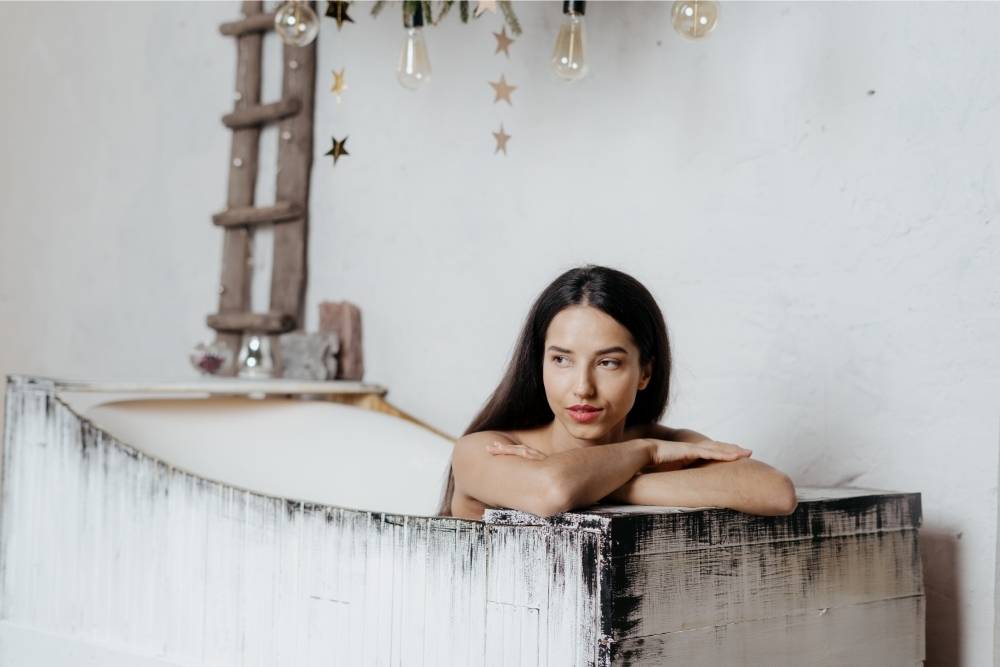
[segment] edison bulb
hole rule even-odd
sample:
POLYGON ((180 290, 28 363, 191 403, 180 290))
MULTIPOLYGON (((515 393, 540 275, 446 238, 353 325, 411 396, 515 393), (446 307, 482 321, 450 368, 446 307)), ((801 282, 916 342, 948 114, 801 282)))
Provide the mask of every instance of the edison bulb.
POLYGON ((700 39, 708 35, 716 26, 719 13, 719 4, 713 0, 677 0, 672 7, 672 25, 681 36, 691 40, 700 39))
POLYGON ((404 87, 415 90, 431 78, 431 67, 422 28, 414 26, 406 28, 406 36, 401 49, 397 71, 397 76, 400 82, 404 87))
POLYGON ((301 47, 310 44, 317 36, 319 28, 319 21, 317 16, 307 3, 300 0, 290 0, 280 6, 275 15, 275 30, 283 42, 288 45, 301 47))
POLYGON ((551 60, 551 65, 556 74, 561 78, 568 81, 575 81, 584 78, 588 72, 588 66, 585 56, 584 46, 585 40, 585 26, 583 14, 567 10, 564 15, 559 31, 551 60))

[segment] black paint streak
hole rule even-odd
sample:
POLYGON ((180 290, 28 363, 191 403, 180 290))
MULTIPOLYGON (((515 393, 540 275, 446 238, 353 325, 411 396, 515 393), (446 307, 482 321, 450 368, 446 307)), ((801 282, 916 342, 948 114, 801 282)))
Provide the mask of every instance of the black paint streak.
POLYGON ((583 534, 581 541, 581 552, 582 558, 581 571, 585 586, 586 596, 591 599, 596 598, 597 592, 597 588, 599 560, 599 554, 597 540, 592 536, 588 534, 583 534))
MULTIPOLYGON (((787 540, 810 539, 814 547, 804 551, 804 578, 799 582, 804 595, 815 589, 815 580, 823 574, 822 550, 820 544, 834 535, 868 535, 879 544, 891 538, 885 531, 916 529, 921 523, 921 494, 877 493, 857 496, 800 502, 796 512, 789 516, 763 517, 718 508, 676 513, 620 514, 613 517, 602 545, 605 557, 600 574, 601 634, 610 640, 633 639, 642 620, 640 612, 644 597, 635 582, 644 557, 663 554, 663 549, 732 548, 730 558, 711 565, 703 574, 710 576, 726 576, 726 568, 735 573, 748 557, 755 559, 755 568, 765 573, 773 564, 773 553, 760 549, 761 543, 782 543, 787 540)), ((628 664, 635 645, 619 656, 610 648, 608 655, 617 664, 628 664)), ((914 536, 911 558, 916 572, 921 570, 918 542, 914 536)), ((832 546, 835 552, 843 548, 839 542, 832 546)))

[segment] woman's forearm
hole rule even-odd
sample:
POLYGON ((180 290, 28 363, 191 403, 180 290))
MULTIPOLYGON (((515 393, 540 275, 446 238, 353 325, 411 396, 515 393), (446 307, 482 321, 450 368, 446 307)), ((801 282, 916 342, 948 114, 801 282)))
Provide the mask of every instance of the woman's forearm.
POLYGON ((760 461, 748 458, 734 461, 714 461, 680 470, 639 474, 606 497, 607 501, 627 504, 684 507, 725 507, 751 514, 771 516, 791 514, 797 505, 794 485, 785 474, 760 461))
POLYGON ((615 443, 585 447, 557 453, 547 457, 546 464, 550 466, 564 502, 563 511, 594 504, 635 476, 642 467, 652 464, 652 446, 648 440, 636 439, 615 443))

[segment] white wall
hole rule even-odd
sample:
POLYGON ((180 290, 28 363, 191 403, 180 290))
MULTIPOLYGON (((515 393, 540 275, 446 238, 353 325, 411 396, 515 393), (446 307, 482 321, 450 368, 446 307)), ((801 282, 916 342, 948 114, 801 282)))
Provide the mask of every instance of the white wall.
MULTIPOLYGON (((460 433, 496 384, 532 298, 560 271, 588 261, 626 269, 649 286, 664 308, 676 355, 674 401, 665 422, 744 444, 802 484, 845 484, 923 492, 929 665, 984 665, 992 653, 998 438, 1000 434, 1000 244, 997 237, 1000 57, 994 42, 1000 4, 732 3, 723 5, 719 28, 705 43, 685 43, 669 26, 669 3, 592 3, 587 10, 593 76, 571 87, 554 80, 546 66, 559 16, 559 3, 520 3, 517 11, 525 31, 506 58, 493 54, 499 15, 462 26, 456 12, 427 34, 435 74, 427 89, 413 94, 396 84, 393 69, 401 38, 397 6, 375 19, 357 2, 343 31, 325 17, 320 34, 307 328, 316 329, 318 301, 349 298, 364 309, 367 379, 390 387, 390 401, 447 431, 460 433), (516 86, 513 107, 494 103, 489 82, 503 73, 516 86), (348 90, 339 106, 329 91, 332 69, 347 68, 348 90), (501 121, 512 136, 507 157, 493 155, 493 132, 501 121), (350 154, 335 166, 323 153, 346 133, 350 154)), ((224 206, 230 136, 218 119, 230 109, 236 47, 216 27, 238 15, 238 2, 186 4, 0 4, 0 184, 0 371, 91 378, 182 378, 191 375, 185 356, 195 342, 212 338, 203 318, 215 308, 222 241, 209 216, 224 206)), ((261 203, 274 198, 271 172, 261 183, 261 203)), ((261 162, 273 157, 274 132, 265 135, 261 162)), ((271 70, 264 92, 272 100, 279 88, 271 70)), ((272 36, 266 48, 273 64, 279 52, 272 36)))

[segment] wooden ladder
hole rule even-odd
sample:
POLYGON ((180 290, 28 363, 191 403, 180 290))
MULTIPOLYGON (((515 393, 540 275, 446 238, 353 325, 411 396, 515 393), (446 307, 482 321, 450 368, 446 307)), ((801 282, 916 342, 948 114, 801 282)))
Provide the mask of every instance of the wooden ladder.
POLYGON ((304 47, 283 46, 282 93, 280 101, 261 104, 263 33, 274 29, 274 13, 264 13, 262 2, 247 0, 242 3, 243 19, 220 25, 222 35, 235 37, 237 45, 237 69, 234 111, 222 117, 223 124, 232 130, 232 141, 226 210, 213 215, 213 223, 224 229, 223 259, 218 312, 208 315, 206 324, 216 331, 216 341, 226 343, 234 352, 234 363, 219 375, 236 375, 236 358, 244 332, 250 331, 273 335, 304 328, 304 302, 307 274, 308 202, 313 150, 313 126, 317 40, 304 47), (265 224, 274 224, 274 246, 269 308, 267 312, 251 312, 250 292, 252 271, 249 265, 254 227, 265 224), (262 125, 279 122, 275 203, 267 206, 255 206, 259 143, 262 125))

